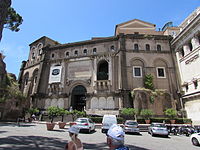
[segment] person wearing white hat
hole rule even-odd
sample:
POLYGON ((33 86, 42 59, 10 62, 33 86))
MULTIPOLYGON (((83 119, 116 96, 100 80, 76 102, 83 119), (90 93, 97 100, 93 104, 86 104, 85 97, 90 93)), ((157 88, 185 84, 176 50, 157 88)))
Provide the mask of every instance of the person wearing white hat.
POLYGON ((124 145, 124 138, 125 134, 122 128, 119 126, 115 124, 113 124, 109 129, 107 133, 107 143, 110 149, 111 150, 129 150, 129 148, 125 146, 124 145))
POLYGON ((74 125, 70 127, 68 131, 69 133, 69 135, 71 139, 70 143, 69 141, 67 145, 66 143, 65 149, 68 150, 83 150, 83 145, 80 139, 77 137, 79 133, 80 129, 75 125, 74 125))

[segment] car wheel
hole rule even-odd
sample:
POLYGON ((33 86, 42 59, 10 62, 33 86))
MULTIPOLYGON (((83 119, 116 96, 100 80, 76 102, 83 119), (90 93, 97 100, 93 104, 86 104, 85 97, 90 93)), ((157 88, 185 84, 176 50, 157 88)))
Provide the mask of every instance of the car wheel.
POLYGON ((193 145, 198 146, 199 144, 198 140, 197 139, 193 137, 192 140, 193 145))
POLYGON ((88 133, 91 133, 91 128, 89 128, 88 131, 88 133))
POLYGON ((154 136, 153 132, 151 131, 150 133, 152 137, 154 136))

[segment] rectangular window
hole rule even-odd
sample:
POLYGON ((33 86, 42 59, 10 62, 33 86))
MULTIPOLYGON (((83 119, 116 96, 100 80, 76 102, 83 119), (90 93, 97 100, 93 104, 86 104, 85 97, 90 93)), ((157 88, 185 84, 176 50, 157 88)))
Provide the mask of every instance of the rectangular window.
POLYGON ((157 77, 160 78, 166 78, 165 69, 164 67, 157 67, 157 77))
POLYGON ((142 67, 138 66, 133 66, 133 77, 142 77, 142 67))

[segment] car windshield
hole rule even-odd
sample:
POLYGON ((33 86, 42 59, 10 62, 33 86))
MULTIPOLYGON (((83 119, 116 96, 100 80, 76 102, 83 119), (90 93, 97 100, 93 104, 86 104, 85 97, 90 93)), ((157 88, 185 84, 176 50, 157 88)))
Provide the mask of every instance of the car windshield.
POLYGON ((163 124, 155 124, 152 126, 157 127, 167 127, 163 124))
POLYGON ((77 119, 76 122, 83 123, 87 123, 87 119, 77 119))
POLYGON ((136 122, 127 122, 124 124, 131 125, 138 125, 138 123, 136 122))

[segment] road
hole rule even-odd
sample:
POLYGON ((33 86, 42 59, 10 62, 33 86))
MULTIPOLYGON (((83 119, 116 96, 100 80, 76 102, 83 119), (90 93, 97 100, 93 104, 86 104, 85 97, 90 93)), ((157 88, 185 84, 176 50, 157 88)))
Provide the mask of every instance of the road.
MULTIPOLYGON (((67 128, 63 129, 59 129, 57 124, 54 131, 46 131, 46 124, 39 124, 35 123, 27 124, 29 123, 24 124, 19 127, 14 123, 0 123, 0 150, 63 150, 65 145, 69 139, 67 128)), ((189 137, 183 136, 169 136, 169 138, 157 137, 152 137, 146 132, 141 132, 141 135, 137 135, 125 134, 125 144, 130 147, 131 150, 199 150, 200 147, 196 147, 191 144, 189 137)), ((96 131, 90 134, 84 133, 80 133, 79 136, 84 145, 84 149, 97 150, 101 150, 108 149, 106 142, 106 138, 105 134, 101 133, 101 129, 96 129, 96 131)))

